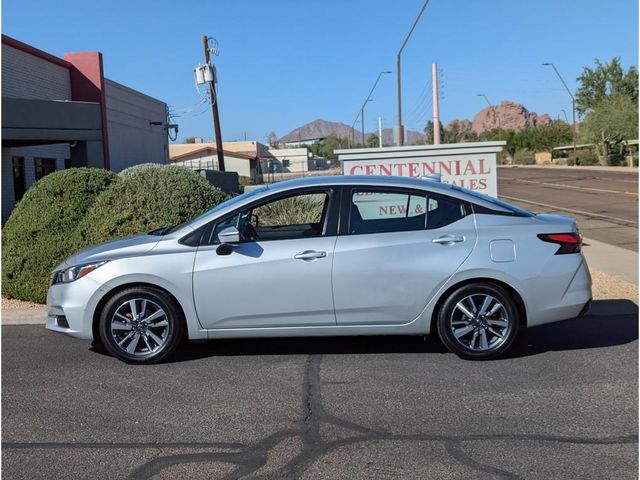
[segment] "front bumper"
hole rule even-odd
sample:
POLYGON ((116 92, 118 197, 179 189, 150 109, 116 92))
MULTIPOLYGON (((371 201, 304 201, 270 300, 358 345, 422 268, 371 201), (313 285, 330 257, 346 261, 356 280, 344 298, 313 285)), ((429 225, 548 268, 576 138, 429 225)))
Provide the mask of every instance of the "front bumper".
POLYGON ((51 285, 47 295, 47 316, 46 329, 66 334, 83 339, 93 339, 93 315, 99 301, 108 289, 88 275, 73 282, 68 283, 51 285))

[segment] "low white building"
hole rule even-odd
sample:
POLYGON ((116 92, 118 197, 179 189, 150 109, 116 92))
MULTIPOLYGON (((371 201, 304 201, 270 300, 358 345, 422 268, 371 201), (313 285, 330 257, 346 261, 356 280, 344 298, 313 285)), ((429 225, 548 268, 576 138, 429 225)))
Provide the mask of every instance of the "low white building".
MULTIPOLYGON (((219 170, 218 158, 215 143, 197 143, 195 144, 171 144, 169 147, 171 164, 188 168, 195 170, 219 170)), ((262 173, 259 160, 256 155, 230 151, 226 149, 227 145, 225 141, 223 153, 225 166, 225 171, 236 172, 240 176, 249 177, 255 182, 262 182, 262 173)))
POLYGON ((264 165, 264 160, 270 161, 270 173, 291 172, 305 172, 314 169, 310 167, 309 149, 305 147, 300 148, 294 148, 272 149, 268 149, 268 158, 262 158, 264 165))
POLYGON ((14 207, 31 184, 53 171, 82 166, 105 168, 117 172, 130 166, 142 163, 168 163, 167 108, 165 103, 106 78, 103 71, 102 55, 98 52, 69 53, 60 58, 2 34, 2 224, 8 219, 14 207))

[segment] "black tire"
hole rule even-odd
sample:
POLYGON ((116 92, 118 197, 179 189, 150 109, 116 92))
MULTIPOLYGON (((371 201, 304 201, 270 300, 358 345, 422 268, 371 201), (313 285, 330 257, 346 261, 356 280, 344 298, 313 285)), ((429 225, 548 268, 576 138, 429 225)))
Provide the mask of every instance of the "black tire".
POLYGON ((451 293, 442 304, 438 313, 437 324, 439 337, 448 349, 463 359, 476 360, 484 360, 496 358, 503 354, 512 344, 517 335, 520 321, 517 305, 509 293, 501 287, 492 283, 482 282, 462 286, 451 293), (486 309, 485 315, 480 315, 484 301, 490 298, 494 299, 486 309), (461 308, 466 308, 467 312, 473 314, 471 318, 462 312, 461 308), (493 308, 499 308, 493 315, 487 315, 493 308))
MULTIPOLYGON (((100 314, 99 323, 100 338, 104 346, 111 355, 131 364, 149 364, 159 362, 171 355, 178 348, 185 336, 185 322, 181 311, 171 297, 161 290, 149 287, 131 287, 117 293, 107 301, 100 314), (145 312, 150 313, 157 314, 157 318, 149 322, 143 320, 145 312), (137 311, 144 308, 144 312, 138 312, 141 316, 139 321, 133 318, 133 308, 137 311), (132 344, 134 339, 136 343, 133 347, 134 352, 130 353, 126 348, 132 344), (128 339, 123 338, 132 333, 132 339, 128 339), (125 342, 120 347, 118 339, 125 342), (163 340, 163 342, 154 341, 154 338, 163 340), (111 327, 113 325, 122 326, 122 328, 111 327), (135 307, 130 307, 132 300, 135 307), (139 346, 140 339, 144 340, 139 346)), ((154 316, 148 313, 147 318, 154 316)))

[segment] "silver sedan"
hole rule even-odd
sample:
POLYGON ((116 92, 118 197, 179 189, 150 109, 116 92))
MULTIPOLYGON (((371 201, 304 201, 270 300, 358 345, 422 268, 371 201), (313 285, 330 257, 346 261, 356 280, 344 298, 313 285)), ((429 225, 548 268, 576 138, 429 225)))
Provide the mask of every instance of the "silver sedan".
POLYGON ((574 317, 586 311, 591 298, 591 278, 581 250, 581 238, 574 219, 556 215, 533 214, 501 201, 436 181, 396 177, 338 176, 286 181, 251 191, 221 204, 190 222, 103 244, 72 256, 54 270, 48 295, 48 329, 102 342, 109 352, 128 363, 154 363, 169 356, 183 340, 258 337, 362 335, 424 335, 436 332, 448 349, 466 359, 491 359, 506 352, 520 329, 574 317))

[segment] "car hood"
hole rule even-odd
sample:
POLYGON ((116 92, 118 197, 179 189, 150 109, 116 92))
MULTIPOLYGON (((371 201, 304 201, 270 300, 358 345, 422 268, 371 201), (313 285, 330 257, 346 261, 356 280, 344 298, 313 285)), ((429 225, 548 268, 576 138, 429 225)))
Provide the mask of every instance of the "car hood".
POLYGON ((141 235, 130 237, 111 241, 86 249, 66 259, 62 266, 72 266, 100 261, 144 254, 153 249, 159 242, 162 238, 161 236, 147 235, 141 235))

